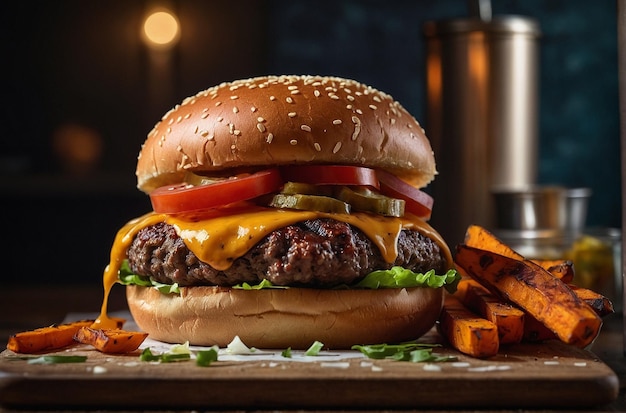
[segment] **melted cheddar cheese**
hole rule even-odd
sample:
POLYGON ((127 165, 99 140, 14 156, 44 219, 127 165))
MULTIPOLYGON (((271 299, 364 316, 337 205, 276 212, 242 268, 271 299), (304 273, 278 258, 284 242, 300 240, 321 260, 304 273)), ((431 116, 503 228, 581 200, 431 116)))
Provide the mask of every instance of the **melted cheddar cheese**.
POLYGON ((226 270, 235 259, 242 256, 265 236, 275 230, 301 221, 318 218, 330 218, 350 224, 360 229, 377 245, 386 261, 392 263, 397 255, 397 240, 402 229, 416 230, 437 242, 445 254, 449 267, 452 262, 449 248, 437 232, 424 221, 409 214, 401 218, 394 218, 357 212, 350 214, 333 214, 320 212, 256 207, 246 208, 244 213, 237 211, 229 215, 221 215, 210 217, 181 216, 179 217, 152 212, 130 221, 118 231, 111 250, 110 261, 103 274, 104 297, 100 315, 93 326, 97 328, 113 328, 116 322, 107 316, 108 297, 111 289, 118 280, 118 273, 123 260, 126 259, 127 250, 135 236, 141 229, 163 221, 173 226, 188 248, 202 261, 219 270, 226 270))

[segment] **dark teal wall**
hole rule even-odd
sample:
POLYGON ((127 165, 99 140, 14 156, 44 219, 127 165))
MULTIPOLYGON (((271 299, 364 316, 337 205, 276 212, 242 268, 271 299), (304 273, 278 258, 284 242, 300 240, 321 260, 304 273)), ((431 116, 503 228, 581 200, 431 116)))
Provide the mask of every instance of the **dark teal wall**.
MULTIPOLYGON (((518 14, 533 17, 539 21, 542 31, 540 54, 540 83, 539 182, 572 186, 587 186, 593 189, 589 212, 588 225, 617 227, 621 225, 621 206, 617 67, 616 6, 612 0, 586 1, 501 0, 492 2, 493 15, 518 14)), ((424 44, 421 27, 425 21, 467 16, 466 2, 449 0, 393 1, 332 1, 279 0, 269 2, 270 31, 269 36, 269 71, 275 73, 297 73, 337 75, 355 78, 390 93, 421 120, 425 117, 424 90, 424 44)))

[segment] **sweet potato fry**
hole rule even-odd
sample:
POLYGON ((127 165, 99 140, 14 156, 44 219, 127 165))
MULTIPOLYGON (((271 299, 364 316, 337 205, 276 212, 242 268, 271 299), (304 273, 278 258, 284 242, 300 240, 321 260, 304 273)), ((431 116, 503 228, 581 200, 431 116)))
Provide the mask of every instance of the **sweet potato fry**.
POLYGON ((457 266, 457 272, 461 275, 461 279, 458 283, 455 293, 453 294, 459 301, 464 302, 465 301, 465 297, 469 288, 473 286, 481 286, 477 281, 465 274, 463 269, 457 266))
POLYGON ((530 314, 525 314, 524 323, 524 333, 522 341, 527 342, 540 342, 548 340, 558 339, 555 333, 549 329, 542 323, 530 314))
POLYGON ((522 340, 524 332, 524 312, 508 303, 505 303, 481 286, 474 283, 467 282, 467 286, 466 293, 462 302, 464 305, 484 318, 494 323, 497 327, 500 344, 511 344, 518 343, 522 340))
POLYGON ((74 340, 81 343, 91 345, 101 352, 113 354, 128 353, 136 350, 147 337, 147 333, 122 330, 118 329, 107 330, 99 329, 94 329, 86 326, 79 329, 74 336, 74 340))
MULTIPOLYGON (((483 227, 476 225, 470 225, 466 232, 465 241, 465 245, 483 250, 490 251, 503 256, 523 261, 527 259, 511 248, 499 239, 492 233, 483 227)), ((573 279, 574 275, 573 261, 557 259, 558 260, 526 260, 545 269, 554 276, 566 283, 570 283, 573 279)))
POLYGON ((491 357, 497 354, 499 349, 499 341, 497 328, 495 324, 477 315, 469 310, 455 297, 447 295, 445 299, 443 308, 438 326, 440 332, 450 343, 454 348, 463 353, 478 358, 486 358, 491 357))
POLYGON ((569 285, 569 287, 579 298, 585 302, 601 317, 603 317, 609 314, 614 313, 614 308, 612 302, 606 297, 599 293, 589 289, 573 285, 569 285))
POLYGON ((467 227, 464 244, 470 247, 492 252, 503 256, 519 260, 523 260, 526 258, 518 253, 485 228, 478 225, 471 225, 467 227))
POLYGON ((531 260, 534 262, 551 273, 551 274, 565 283, 570 283, 573 281, 575 272, 572 260, 566 260, 531 260))
POLYGON ((556 334, 563 342, 581 347, 585 347, 592 342, 599 332, 602 324, 601 318, 564 283, 539 266, 526 260, 519 260, 488 251, 464 245, 458 245, 454 262, 471 276, 495 294, 515 304, 533 316, 556 334))
POLYGON ((86 326, 90 326, 95 320, 82 320, 69 323, 61 324, 57 324, 15 334, 9 337, 7 348, 17 353, 35 353, 63 348, 75 343, 74 336, 79 329, 86 326))

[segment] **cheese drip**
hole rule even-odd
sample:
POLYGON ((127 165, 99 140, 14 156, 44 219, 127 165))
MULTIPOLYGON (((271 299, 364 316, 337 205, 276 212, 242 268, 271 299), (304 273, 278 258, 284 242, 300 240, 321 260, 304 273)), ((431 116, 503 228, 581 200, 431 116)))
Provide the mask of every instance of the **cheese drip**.
POLYGON ((118 273, 130 245, 135 236, 141 229, 164 221, 173 226, 188 248, 202 261, 219 270, 227 270, 234 260, 242 256, 264 237, 275 230, 301 221, 319 218, 330 218, 350 224, 360 229, 376 244, 385 260, 391 264, 397 256, 397 241, 402 228, 415 230, 432 239, 440 245, 450 268, 452 267, 452 258, 448 247, 439 234, 423 220, 408 214, 401 218, 393 218, 357 212, 350 214, 335 214, 319 212, 256 207, 245 209, 245 213, 236 213, 211 217, 196 217, 191 215, 178 217, 152 212, 130 221, 118 231, 111 250, 109 263, 104 271, 103 277, 104 297, 100 315, 94 324, 94 328, 115 328, 116 321, 107 316, 108 297, 113 286, 118 280, 118 273))

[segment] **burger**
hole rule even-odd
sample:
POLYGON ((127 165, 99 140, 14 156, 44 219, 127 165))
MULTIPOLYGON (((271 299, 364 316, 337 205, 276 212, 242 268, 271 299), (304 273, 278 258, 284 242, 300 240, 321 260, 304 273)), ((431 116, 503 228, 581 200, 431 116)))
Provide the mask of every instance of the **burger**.
POLYGON ((149 195, 154 210, 131 221, 118 231, 104 275, 105 297, 99 323, 107 325, 106 298, 115 283, 125 284, 128 306, 137 325, 154 339, 166 342, 225 346, 238 336, 246 345, 261 348, 307 348, 317 340, 336 350, 359 344, 392 343, 417 339, 434 326, 442 307, 444 288, 453 288, 458 276, 454 273, 450 250, 439 234, 428 224, 434 200, 422 189, 437 175, 432 148, 419 123, 391 96, 354 80, 319 76, 266 76, 220 84, 188 98, 165 114, 150 132, 139 153, 136 171, 138 189, 149 195))

